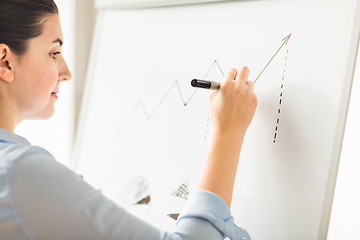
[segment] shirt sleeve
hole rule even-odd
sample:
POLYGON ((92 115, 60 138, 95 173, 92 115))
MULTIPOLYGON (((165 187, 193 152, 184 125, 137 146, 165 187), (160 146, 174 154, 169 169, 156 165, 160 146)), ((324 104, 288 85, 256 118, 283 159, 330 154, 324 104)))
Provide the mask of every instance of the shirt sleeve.
POLYGON ((234 240, 238 239, 242 240, 247 238, 241 238, 243 231, 235 226, 226 204, 217 195, 204 191, 195 192, 189 201, 178 221, 174 232, 165 232, 136 217, 104 196, 101 191, 95 189, 84 181, 81 177, 59 163, 48 153, 40 148, 32 147, 29 151, 18 157, 13 163, 9 173, 10 196, 13 209, 21 222, 23 229, 27 232, 31 239, 74 240, 84 239, 89 240, 101 239, 118 240, 122 239, 131 240, 161 240, 189 240, 196 239, 219 240, 227 236, 234 240))
MULTIPOLYGON (((251 239, 247 231, 235 225, 234 220, 230 213, 230 209, 223 199, 217 195, 211 192, 203 190, 198 190, 191 196, 187 204, 179 217, 177 225, 182 225, 183 228, 190 228, 191 222, 189 219, 201 219, 205 220, 218 230, 219 233, 221 233, 222 238, 227 237, 233 240, 249 240, 251 239)), ((201 236, 193 239, 214 239, 209 236, 201 236)))

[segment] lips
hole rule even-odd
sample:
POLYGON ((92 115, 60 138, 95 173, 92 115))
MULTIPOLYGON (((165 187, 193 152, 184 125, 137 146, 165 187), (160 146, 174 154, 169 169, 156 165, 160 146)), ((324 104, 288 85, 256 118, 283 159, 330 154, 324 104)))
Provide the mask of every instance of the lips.
POLYGON ((59 91, 53 91, 55 92, 51 92, 51 96, 53 96, 57 98, 58 97, 57 94, 59 91))

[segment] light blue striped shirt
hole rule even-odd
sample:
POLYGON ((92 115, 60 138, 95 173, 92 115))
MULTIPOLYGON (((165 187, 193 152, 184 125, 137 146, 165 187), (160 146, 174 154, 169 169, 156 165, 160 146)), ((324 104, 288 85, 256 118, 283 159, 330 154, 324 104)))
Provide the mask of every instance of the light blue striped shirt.
POLYGON ((236 226, 226 203, 218 196, 211 192, 200 190, 193 193, 178 220, 174 232, 163 231, 134 216, 104 196, 101 191, 95 189, 84 181, 81 177, 56 161, 52 155, 42 148, 33 146, 24 138, 6 130, 0 128, 0 239, 5 240, 15 239, 20 240, 26 239, 37 240, 43 239, 60 240, 93 240, 97 239, 108 240, 146 240, 184 240, 197 239, 216 240, 228 237, 234 240, 246 240, 250 238, 246 231, 236 226))

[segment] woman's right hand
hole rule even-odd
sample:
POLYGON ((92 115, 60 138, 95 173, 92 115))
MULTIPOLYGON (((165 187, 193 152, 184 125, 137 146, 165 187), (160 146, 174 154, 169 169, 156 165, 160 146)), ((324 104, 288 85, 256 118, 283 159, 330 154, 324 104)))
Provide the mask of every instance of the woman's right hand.
POLYGON ((199 181, 198 188, 210 191, 221 197, 230 207, 231 203, 234 184, 241 148, 246 131, 253 117, 257 104, 257 99, 253 91, 254 87, 253 82, 247 81, 249 74, 249 69, 243 66, 239 71, 232 69, 228 73, 224 82, 220 84, 220 89, 211 93, 209 99, 210 113, 213 124, 213 134, 207 159, 199 181))
POLYGON ((215 132, 224 133, 233 133, 244 134, 251 122, 257 105, 257 99, 254 93, 254 85, 252 81, 247 81, 249 74, 249 69, 246 67, 241 67, 238 72, 236 69, 232 69, 228 72, 224 82, 221 85, 219 90, 211 93, 209 98, 210 114, 213 124, 215 132))

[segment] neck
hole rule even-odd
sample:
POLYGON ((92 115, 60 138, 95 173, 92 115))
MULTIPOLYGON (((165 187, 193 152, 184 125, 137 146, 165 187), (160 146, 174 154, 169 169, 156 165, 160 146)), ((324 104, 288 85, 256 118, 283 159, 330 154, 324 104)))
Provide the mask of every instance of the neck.
POLYGON ((15 112, 11 110, 13 109, 4 101, 3 102, 1 98, 0 100, 0 128, 2 128, 12 132, 14 132, 15 127, 17 124, 18 123, 15 112))
POLYGON ((8 114, 3 112, 5 111, 0 111, 0 128, 2 128, 12 132, 14 132, 15 126, 15 124, 16 126, 15 121, 14 121, 9 117, 6 115, 8 114))
POLYGON ((0 128, 2 128, 12 132, 14 132, 14 126, 5 124, 2 124, 0 121, 0 128))

